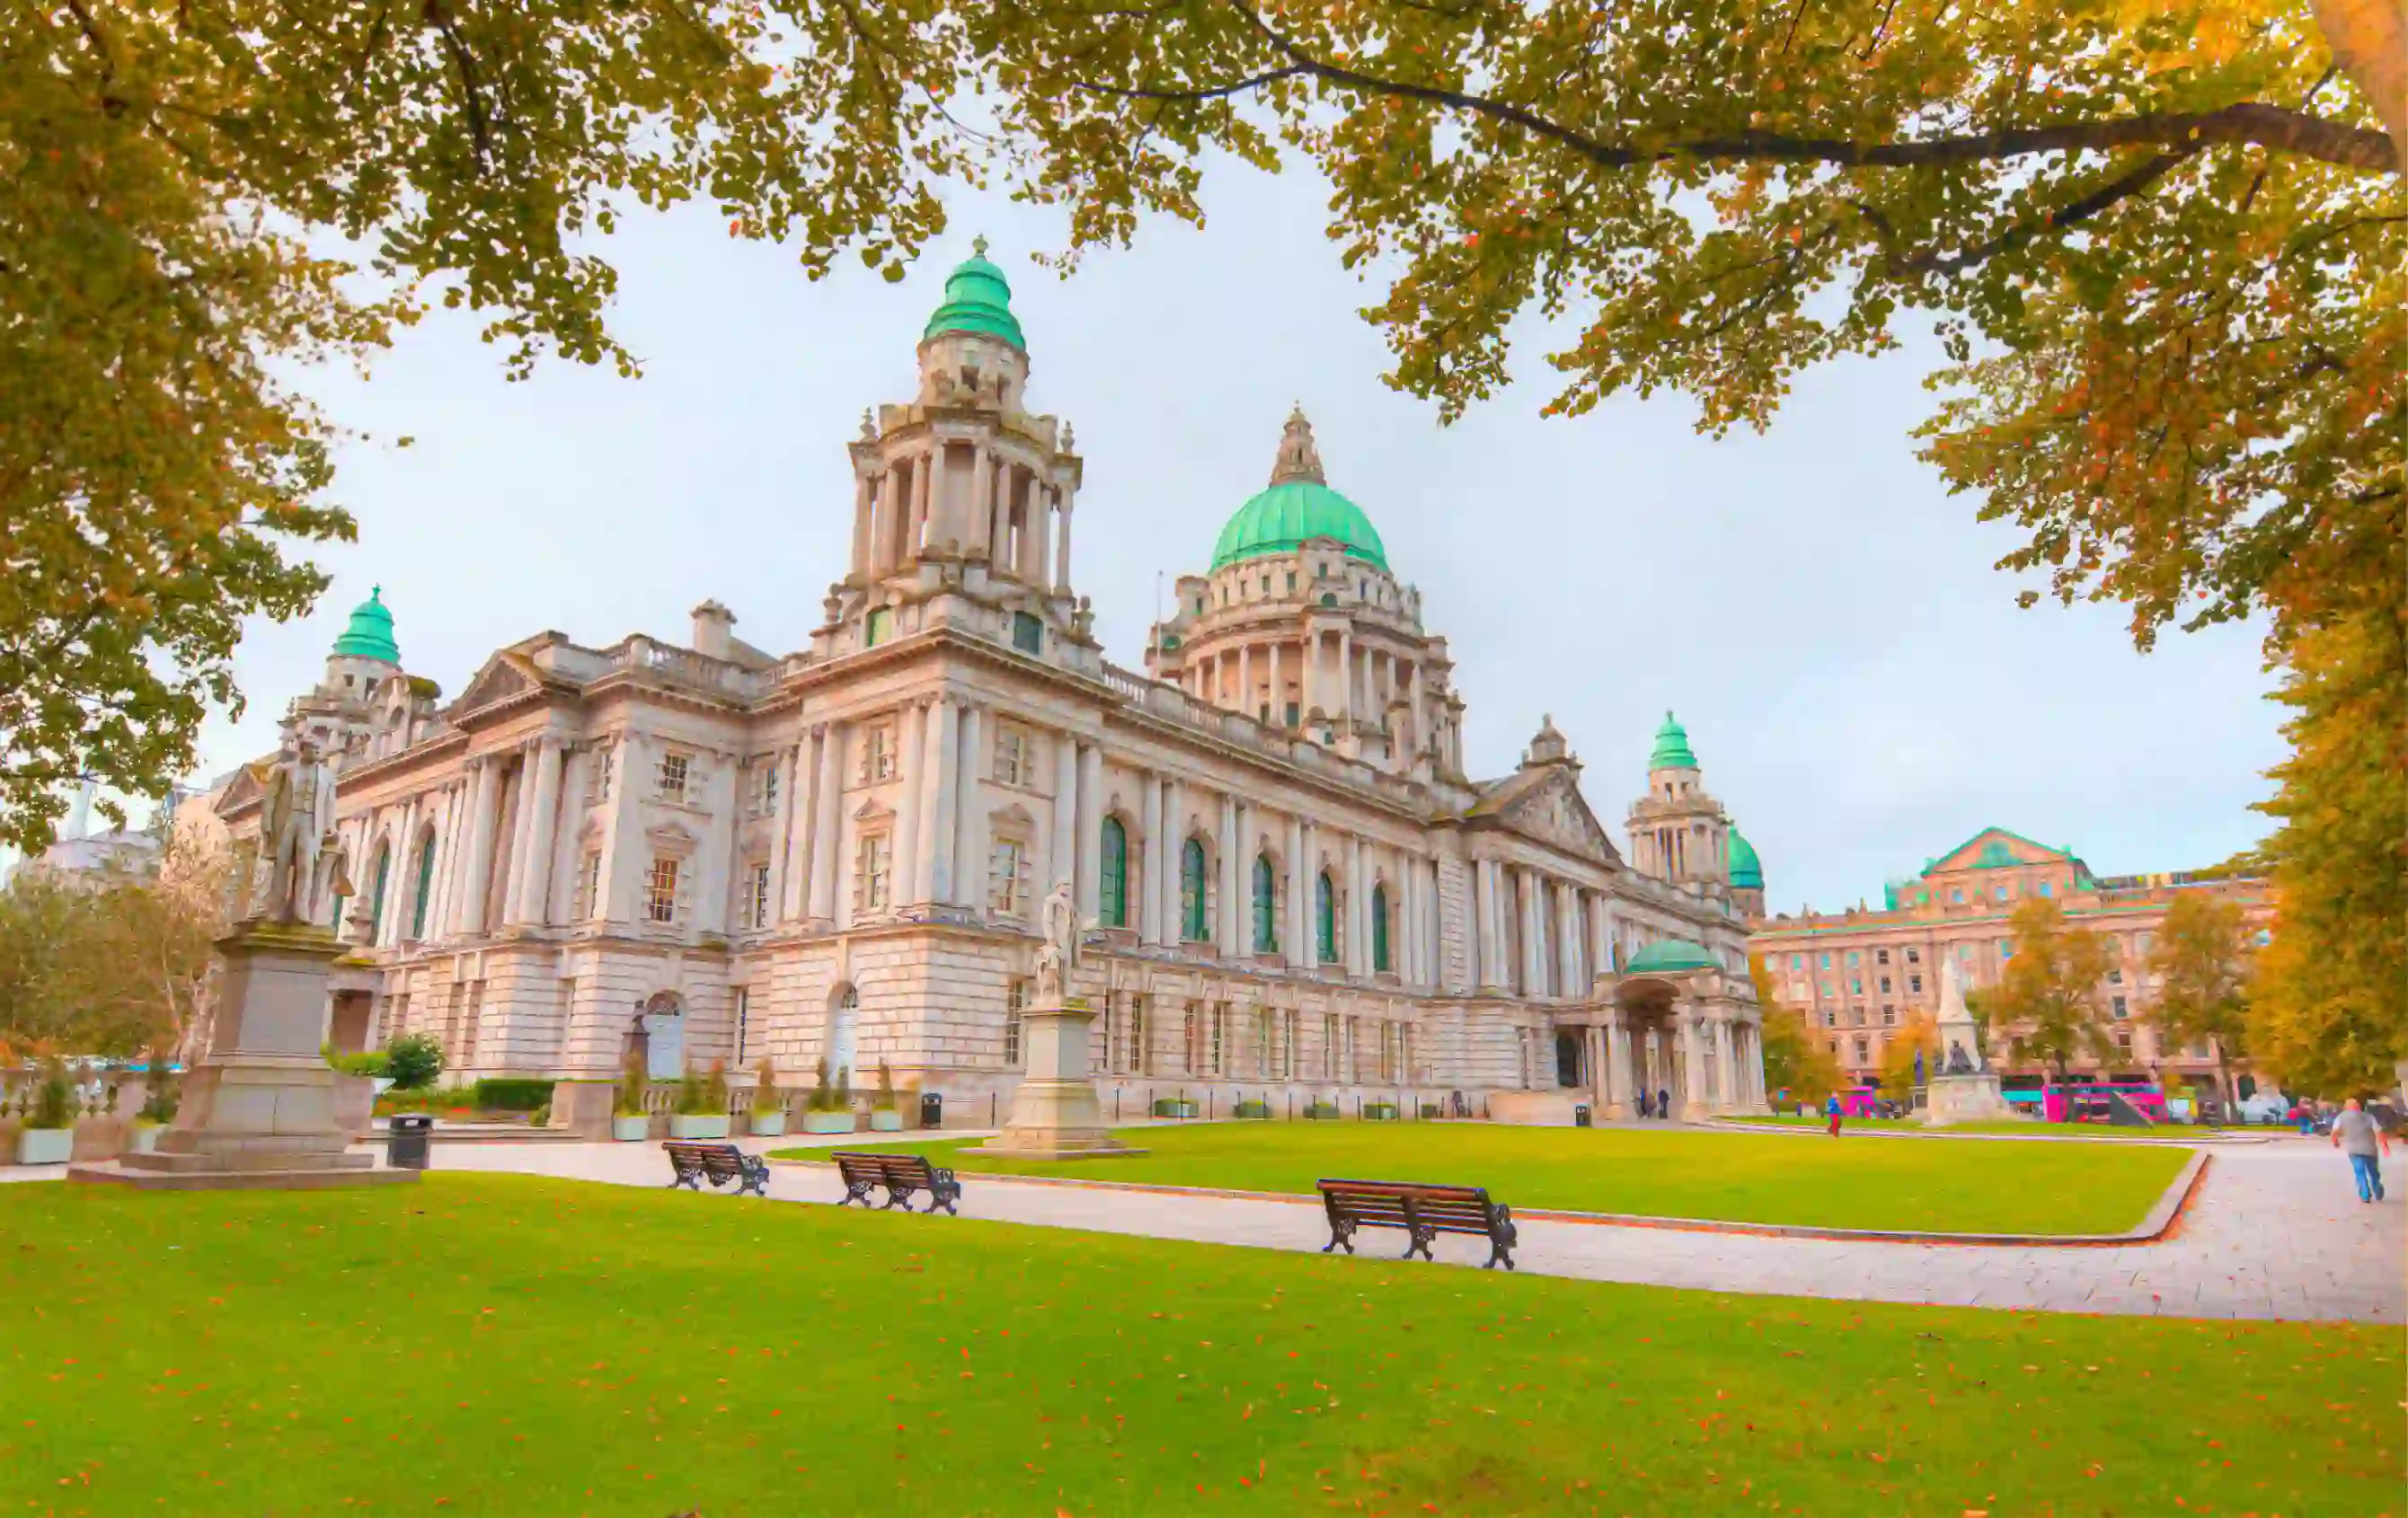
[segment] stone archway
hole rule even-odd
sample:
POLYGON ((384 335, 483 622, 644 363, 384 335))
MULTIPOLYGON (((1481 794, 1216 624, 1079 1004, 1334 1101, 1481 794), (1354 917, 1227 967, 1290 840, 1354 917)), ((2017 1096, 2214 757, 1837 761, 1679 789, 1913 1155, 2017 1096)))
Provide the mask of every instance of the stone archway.
POLYGON ((1614 987, 1612 998, 1618 1027, 1612 1034, 1611 1096, 1622 1116, 1637 1117, 1642 1096, 1655 1117, 1664 1117, 1667 1104, 1672 1113, 1687 1115, 1698 1102, 1691 1080, 1691 1060, 1684 1037, 1687 1027, 1681 988, 1672 981, 1652 976, 1623 978, 1614 987))

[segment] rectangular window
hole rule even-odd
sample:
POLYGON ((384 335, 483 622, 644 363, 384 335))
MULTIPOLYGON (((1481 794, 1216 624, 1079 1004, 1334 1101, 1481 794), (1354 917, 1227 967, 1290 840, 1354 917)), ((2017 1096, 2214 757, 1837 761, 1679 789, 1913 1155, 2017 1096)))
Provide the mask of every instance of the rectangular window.
POLYGON ((746 1063, 749 1041, 749 987, 739 986, 734 989, 734 1052, 733 1062, 739 1069, 746 1063))
POLYGON ((1294 1079, 1297 1072, 1297 1053, 1299 1038, 1300 1014, 1292 1009, 1282 1013, 1283 1028, 1278 1076, 1282 1080, 1294 1079))
POLYGON ((1852 978, 1850 983, 1852 995, 1861 995, 1863 983, 1861 978, 1852 978))
POLYGON ((1885 1005, 1882 1009, 1882 1025, 1885 1027, 1894 1026, 1896 1023, 1896 1010, 1894 1005, 1885 1005))
POLYGON ((1831 968, 1831 955, 1828 952, 1823 952, 1820 957, 1820 968, 1831 968))
POLYGON ((603 747, 599 752, 594 802, 598 805, 609 800, 616 762, 618 744, 603 747))
POLYGON ((1828 1028, 1837 1026, 1837 1016, 1835 1009, 1826 1009, 1823 1013, 1823 1025, 1828 1028))
POLYGON ((1340 1079, 1340 1024, 1337 1014, 1326 1014, 1324 1018, 1322 1073, 1324 1079, 1334 1081, 1340 1079))
POLYGON ((1009 723, 999 723, 996 730, 994 758, 994 778, 997 783, 1025 787, 1032 781, 1031 737, 1026 729, 1009 723))
POLYGON ((1919 949, 1911 947, 1905 951, 1905 962, 1910 965, 1920 964, 1919 949))
POLYGON ((1207 1072, 1217 1076, 1224 1072, 1227 1007, 1226 1003, 1213 1003, 1211 1009, 1207 1072))
POLYGON ((662 755, 658 768, 659 793, 664 800, 683 801, 686 797, 690 770, 689 755, 670 751, 662 755))
POLYGON ((1802 955, 1794 952, 1790 957, 1790 967, 1794 970, 1802 968, 1802 955))
POLYGON ((654 857, 647 878, 646 907, 648 920, 656 924, 670 924, 675 921, 680 870, 679 861, 673 858, 654 857))
POLYGON ((579 881, 577 912, 580 918, 595 918, 605 915, 602 895, 602 853, 598 851, 589 851, 583 856, 579 881))
POLYGON ((781 765, 774 755, 759 762, 755 768, 752 798, 753 814, 765 816, 775 814, 780 791, 781 765))
POLYGON ((1252 1073, 1259 1080, 1273 1074, 1275 1056, 1273 1013, 1268 1008, 1258 1008, 1252 1020, 1254 1031, 1254 1047, 1251 1053, 1252 1073))
POLYGON ((2044 897, 2052 895, 2052 885, 2050 881, 2044 880, 2038 882, 2038 889, 2039 895, 2044 897))
POLYGON ((1960 887, 1952 891, 1952 901, 1960 904, 1964 901, 1964 892, 1960 887))
POLYGON ((1129 998, 1129 1024, 1128 1049, 1130 1072, 1140 1075, 1150 1073, 1152 1066, 1148 1029, 1146 998, 1143 994, 1132 994, 1129 998))
POLYGON ((2123 974, 2120 968, 2109 970, 2107 974, 2108 983, 2112 985, 2123 985, 2123 974))
POLYGON ((753 930, 765 929, 771 924, 771 871, 768 863, 755 863, 749 870, 747 903, 747 925, 753 930))
POLYGON ((1028 850, 1019 839, 1003 838, 996 840, 991 850, 988 905, 990 911, 999 915, 1015 917, 1025 915, 1028 908, 1028 850))
POLYGON ((1851 968, 1859 966, 1860 956, 1857 952, 1852 951, 1847 952, 1847 964, 1851 968))
POLYGON ((1042 652, 1043 626, 1039 617, 1025 611, 1014 611, 1013 616, 1012 643, 1015 649, 1030 654, 1037 654, 1042 652))
POLYGON ((862 783, 875 783, 892 779, 896 773, 895 731, 892 723, 879 723, 867 726, 863 732, 862 759, 860 776, 862 783))
POLYGON ((1878 988, 1881 994, 1886 995, 1892 992, 1892 978, 1887 976, 1878 977, 1878 988))
POLYGON ((2012 958, 2014 951, 2013 939, 2002 939, 1999 941, 1999 957, 2002 963, 2012 958))
POLYGON ((1923 978, 1917 974, 1909 976, 1909 987, 1911 993, 1920 995, 1923 990, 1923 978))
POLYGON ((864 838, 859 842, 856 866, 855 899, 857 909, 866 912, 885 911, 889 904, 891 854, 889 838, 884 833, 864 838))
POLYGON ((2116 1020, 2124 1020, 2129 1016, 2127 997, 2119 995, 2112 998, 2112 1017, 2116 1020))
POLYGON ((1885 948, 1876 951, 1876 965, 1887 966, 1890 962, 1890 951, 1885 948))
POLYGON ((1019 1067, 1023 1057, 1023 1036, 1029 984, 1025 980, 1013 979, 1007 981, 1003 1049, 1003 1058, 1006 1067, 1019 1067))

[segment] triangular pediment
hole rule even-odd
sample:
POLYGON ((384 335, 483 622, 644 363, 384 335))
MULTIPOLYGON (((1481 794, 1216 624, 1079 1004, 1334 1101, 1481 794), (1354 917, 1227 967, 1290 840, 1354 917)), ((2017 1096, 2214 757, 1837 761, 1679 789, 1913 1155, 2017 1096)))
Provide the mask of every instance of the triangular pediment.
POLYGON ((1928 864, 1924 872, 1928 875, 1955 870, 2003 867, 2060 862, 2071 857, 2068 852, 2035 842, 2005 829, 1989 826, 1928 864))
POLYGON ((470 681, 451 709, 454 717, 509 698, 536 688, 541 683, 539 673, 522 656, 506 651, 494 654, 470 681))
POLYGON ((230 815, 244 806, 257 802, 265 794, 265 773, 274 766, 274 759, 265 759, 243 765, 227 782, 212 805, 212 810, 221 816, 230 815))
POLYGON ((1604 864, 1619 865, 1622 859, 1611 838, 1581 795, 1573 766, 1567 765, 1524 772, 1486 797, 1475 809, 1493 824, 1565 852, 1604 864))

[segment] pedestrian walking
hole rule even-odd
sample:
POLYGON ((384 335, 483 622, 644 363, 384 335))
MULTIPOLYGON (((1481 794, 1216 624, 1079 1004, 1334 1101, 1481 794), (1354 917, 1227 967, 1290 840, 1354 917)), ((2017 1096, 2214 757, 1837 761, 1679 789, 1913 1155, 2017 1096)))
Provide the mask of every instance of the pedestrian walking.
POLYGON ((2299 1135, 2302 1137, 2312 1137, 2315 1124, 2315 1114, 2313 1107, 2308 1100, 2302 1099, 2294 1105, 2291 1114, 2297 1125, 2299 1135))
POLYGON ((1833 1137, 1841 1136, 1843 1110, 1840 1097, 1835 1093, 1828 1096, 1824 1110, 1828 1120, 1828 1134, 1833 1137))
POLYGON ((1670 1121, 1670 1097, 1668 1089, 1659 1088, 1656 1099, 1656 1113, 1658 1120, 1670 1121))
POLYGON ((2361 1202, 2369 1204, 2384 1200, 2385 1192, 2379 1166, 2380 1156, 2388 1153, 2388 1138, 2373 1117, 2363 1110, 2358 1098, 2350 1098, 2332 1122, 2330 1142, 2347 1156, 2361 1202))
POLYGON ((1639 1096, 1639 1117, 1643 1120, 1652 1116, 1653 1105, 1652 1096, 1643 1089, 1639 1096))

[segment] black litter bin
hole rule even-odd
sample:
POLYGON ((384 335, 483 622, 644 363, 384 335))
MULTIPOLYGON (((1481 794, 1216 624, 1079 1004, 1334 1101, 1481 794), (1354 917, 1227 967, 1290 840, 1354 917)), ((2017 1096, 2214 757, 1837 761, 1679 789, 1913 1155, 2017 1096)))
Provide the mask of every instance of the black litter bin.
POLYGON ((428 1167, 431 1130, 434 1121, 429 1114, 402 1114, 391 1118, 388 1150, 388 1165, 392 1167, 423 1170, 428 1167))
POLYGON ((1592 1125, 1591 1108, 1585 1104, 1580 1104, 1575 1106, 1575 1126, 1586 1128, 1592 1125))
POLYGON ((942 1098, 940 1094, 931 1092, 922 1094, 920 1108, 920 1126, 924 1129, 937 1129, 942 1126, 942 1098))

